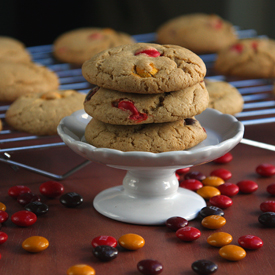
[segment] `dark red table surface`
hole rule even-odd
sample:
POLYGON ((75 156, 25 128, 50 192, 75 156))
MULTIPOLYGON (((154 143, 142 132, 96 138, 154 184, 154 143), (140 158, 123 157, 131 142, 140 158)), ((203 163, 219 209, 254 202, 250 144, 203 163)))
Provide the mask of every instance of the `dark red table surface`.
MULTIPOLYGON (((93 162, 62 181, 66 192, 74 191, 82 195, 85 202, 77 208, 72 209, 64 207, 57 199, 48 199, 42 196, 42 201, 49 205, 49 212, 43 216, 40 216, 35 224, 26 228, 21 228, 13 224, 10 219, 3 225, 1 231, 8 233, 8 239, 5 243, 0 245, 0 252, 2 256, 0 263, 0 275, 12 274, 29 275, 59 275, 66 274, 67 269, 71 266, 82 263, 92 266, 96 270, 96 274, 136 275, 140 274, 137 270, 137 263, 141 260, 150 258, 160 261, 164 268, 162 274, 171 275, 190 275, 195 274, 190 267, 193 262, 200 259, 207 259, 215 262, 218 266, 217 274, 229 275, 236 274, 275 274, 274 248, 275 248, 274 228, 265 228, 258 221, 258 216, 262 213, 259 207, 260 203, 266 200, 275 200, 266 190, 267 185, 275 182, 275 176, 268 178, 261 177, 255 173, 256 166, 265 162, 275 164, 274 152, 242 144, 238 144, 231 152, 234 158, 230 163, 221 165, 210 163, 191 168, 191 171, 199 171, 207 175, 213 170, 219 168, 225 168, 231 171, 233 175, 229 181, 235 183, 244 179, 255 180, 260 188, 253 194, 239 194, 233 197, 233 205, 225 210, 226 225, 220 229, 216 230, 205 229, 198 220, 192 220, 189 224, 201 230, 201 237, 196 241, 189 243, 179 240, 174 233, 164 226, 147 226, 128 224, 116 221, 103 216, 96 211, 93 206, 93 199, 101 190, 121 184, 126 171, 112 168, 93 162), (238 244, 237 240, 241 235, 251 234, 260 237, 265 244, 259 250, 247 251, 247 255, 243 260, 236 262, 230 262, 220 257, 218 253, 219 249, 211 246, 206 242, 207 236, 218 231, 229 232, 233 237, 232 244, 238 244), (118 256, 115 260, 105 263, 99 261, 92 254, 91 240, 98 235, 110 235, 117 238, 127 233, 133 233, 141 235, 145 240, 145 246, 137 251, 128 251, 120 249, 118 256), (23 241, 27 238, 35 235, 43 236, 48 239, 50 244, 47 249, 39 253, 28 253, 21 246, 23 241)), ((58 174, 63 174, 76 165, 85 160, 76 154, 67 146, 50 149, 44 149, 16 152, 11 154, 13 160, 58 174)), ((34 193, 39 194, 39 188, 40 184, 51 179, 21 168, 15 169, 5 163, 0 163, 1 178, 0 191, 0 201, 6 205, 9 216, 24 208, 8 195, 8 189, 15 185, 27 185, 34 193)), ((274 124, 246 126, 244 137, 250 139, 275 145, 275 137, 274 124)))

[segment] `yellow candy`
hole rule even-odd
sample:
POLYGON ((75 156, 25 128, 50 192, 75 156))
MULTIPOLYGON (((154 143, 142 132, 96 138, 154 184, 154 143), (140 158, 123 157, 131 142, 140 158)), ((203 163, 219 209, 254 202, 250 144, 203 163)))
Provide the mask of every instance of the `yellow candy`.
POLYGON ((136 234, 129 233, 122 236, 118 239, 119 244, 124 248, 128 249, 129 250, 135 250, 139 249, 143 247, 145 243, 145 240, 140 236, 136 234))
POLYGON ((96 274, 94 269, 91 266, 82 264, 77 264, 79 265, 75 265, 71 267, 67 270, 67 275, 94 275, 96 274))
POLYGON ((0 210, 5 211, 6 211, 6 205, 1 202, 0 203, 0 210))
POLYGON ((154 66, 153 64, 148 64, 150 65, 150 69, 149 71, 143 68, 141 68, 138 66, 135 67, 136 74, 140 76, 141 77, 151 77, 155 75, 158 71, 154 66))
POLYGON ((214 233, 207 238, 207 243, 213 246, 217 247, 221 247, 227 245, 232 242, 233 239, 231 235, 225 232, 218 232, 214 233))
POLYGON ((53 91, 49 91, 47 92, 46 92, 41 95, 41 99, 51 100, 61 98, 61 95, 57 92, 53 91))
POLYGON ((39 236, 34 236, 27 238, 22 244, 22 248, 29 252, 40 252, 48 248, 49 244, 48 240, 46 238, 39 236))
POLYGON ((221 194, 219 190, 215 187, 211 186, 203 186, 203 187, 197 190, 197 194, 198 194, 202 197, 207 200, 214 196, 220 195, 221 194))
POLYGON ((209 186, 213 186, 216 187, 222 184, 224 184, 224 180, 222 178, 215 176, 210 176, 208 177, 207 177, 203 180, 202 181, 203 185, 209 186))
POLYGON ((212 215, 205 217, 201 222, 201 223, 205 228, 212 229, 218 229, 225 225, 226 223, 226 219, 218 215, 212 215))
POLYGON ((246 256, 246 252, 242 247, 235 245, 227 245, 220 248, 219 253, 220 256, 225 259, 232 261, 238 261, 242 259, 246 256))

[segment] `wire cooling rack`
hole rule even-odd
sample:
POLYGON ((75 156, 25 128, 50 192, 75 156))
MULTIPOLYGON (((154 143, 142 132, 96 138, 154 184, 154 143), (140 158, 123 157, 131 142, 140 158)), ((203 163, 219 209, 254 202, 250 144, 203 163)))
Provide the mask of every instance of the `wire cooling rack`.
MULTIPOLYGON (((206 78, 214 80, 220 80, 228 82, 239 90, 243 97, 244 101, 243 111, 234 116, 246 126, 275 122, 275 94, 273 94, 273 81, 268 79, 235 79, 227 77, 223 75, 216 75, 212 70, 214 62, 216 58, 215 54, 200 55, 207 67, 207 73, 206 78)), ((31 150, 52 148, 66 146, 58 136, 38 136, 20 132, 11 129, 4 123, 4 129, 0 133, 0 162, 11 165, 14 169, 23 168, 36 173, 58 180, 62 180, 91 162, 86 160, 64 174, 60 175, 30 166, 13 160, 15 153, 19 151, 26 151, 31 150)), ((32 56, 32 60, 37 63, 46 66, 58 75, 60 82, 60 89, 74 89, 86 94, 91 88, 91 84, 86 81, 82 75, 81 68, 65 63, 61 63, 54 59, 52 52, 52 45, 43 45, 41 46, 29 47, 28 50, 32 56)), ((138 42, 151 42, 155 41, 155 33, 149 33, 132 36, 138 42)), ((236 29, 240 38, 255 37, 258 35, 255 30, 241 30, 237 28, 236 29)), ((6 111, 9 107, 9 105, 0 104, 0 118, 4 121, 6 111)))

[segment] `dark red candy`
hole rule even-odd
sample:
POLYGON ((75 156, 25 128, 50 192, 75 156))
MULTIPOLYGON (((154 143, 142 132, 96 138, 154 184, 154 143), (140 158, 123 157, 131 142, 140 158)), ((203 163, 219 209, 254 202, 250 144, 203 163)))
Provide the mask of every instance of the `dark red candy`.
POLYGON ((0 244, 2 244, 6 242, 8 238, 8 235, 4 232, 0 232, 0 244))
POLYGON ((25 227, 30 226, 36 222, 37 220, 37 216, 32 212, 26 210, 22 210, 15 213, 11 216, 11 220, 15 225, 25 227))
POLYGON ((241 53, 243 50, 243 45, 238 43, 239 44, 233 44, 235 45, 231 46, 231 50, 237 52, 237 53, 241 53))
POLYGON ((273 212, 265 212, 261 214, 258 218, 258 220, 263 226, 268 227, 275 227, 275 213, 273 212))
POLYGON ((62 195, 59 200, 63 205, 69 208, 73 208, 78 206, 82 204, 83 202, 83 197, 80 195, 74 192, 69 192, 67 193, 62 195))
POLYGON ((218 196, 214 196, 209 199, 209 203, 214 206, 224 209, 225 209, 231 206, 233 203, 232 199, 230 197, 223 195, 216 195, 218 196))
POLYGON ((243 235, 245 236, 241 236, 238 240, 239 245, 243 247, 245 249, 257 249, 262 247, 263 246, 263 242, 259 237, 252 235, 243 235))
POLYGON ((41 201, 41 200, 40 196, 32 193, 23 193, 19 194, 17 198, 17 202, 23 206, 27 205, 28 204, 35 201, 41 201))
POLYGON ((184 227, 188 225, 188 221, 182 217, 174 216, 176 217, 172 217, 166 220, 165 225, 170 229, 174 231, 178 231, 177 230, 184 227))
POLYGON ((275 166, 271 164, 265 163, 261 164, 256 167, 256 173, 257 173, 262 176, 265 177, 270 177, 274 175, 275 175, 275 166))
POLYGON ((199 215, 202 218, 204 218, 208 216, 215 215, 224 216, 224 212, 221 208, 214 206, 208 206, 204 207, 200 210, 199 215))
POLYGON ((210 175, 211 176, 215 176, 221 178, 225 181, 231 178, 232 177, 232 173, 228 170, 223 168, 218 168, 220 169, 217 169, 211 172, 210 175))
POLYGON ((230 197, 234 196, 239 193, 239 188, 236 184, 230 183, 225 183, 223 184, 222 184, 217 187, 221 193, 222 195, 226 195, 226 196, 230 197))
POLYGON ((155 275, 159 274, 163 271, 163 267, 162 264, 158 261, 151 259, 146 259, 138 262, 137 267, 138 271, 143 274, 146 275, 155 275))
POLYGON ((0 223, 3 223, 7 221, 9 217, 8 213, 2 210, 0 210, 0 223))
POLYGON ((275 212, 275 201, 266 201, 264 203, 263 201, 260 205, 260 208, 262 212, 275 212))
POLYGON ((101 235, 96 237, 92 240, 92 242, 91 243, 93 247, 102 246, 100 245, 105 245, 115 247, 117 246, 117 241, 114 237, 105 235, 101 235))
POLYGON ((207 177, 204 174, 198 171, 190 171, 192 172, 187 172, 189 173, 185 174, 184 178, 187 179, 195 179, 199 181, 201 181, 205 179, 207 177))
POLYGON ((38 216, 42 215, 47 213, 49 209, 48 207, 49 206, 44 203, 37 201, 33 201, 35 202, 32 202, 28 204, 24 207, 26 209, 24 210, 30 211, 37 215, 38 216))
POLYGON ((60 183, 55 181, 47 181, 40 185, 39 190, 41 194, 47 197, 51 198, 55 198, 63 194, 64 190, 64 186, 60 183))
POLYGON ((275 183, 271 183, 273 184, 268 185, 266 190, 267 190, 268 193, 272 195, 275 195, 275 183))
POLYGON ((203 260, 198 260, 192 263, 191 267, 193 271, 200 275, 203 275, 212 274, 217 271, 218 267, 215 263, 209 260, 201 259, 203 260))
POLYGON ((258 184, 255 182, 251 180, 243 180, 237 183, 238 188, 239 186, 239 191, 242 193, 249 194, 255 192, 258 188, 258 184))
POLYGON ((31 190, 29 187, 22 185, 16 185, 18 186, 14 186, 10 188, 9 187, 8 194, 8 195, 14 198, 17 198, 19 194, 23 193, 27 193, 29 192, 30 194, 31 190))
POLYGON ((114 247, 106 245, 99 245, 101 246, 96 246, 93 250, 93 255, 101 261, 105 262, 110 261, 116 258, 118 254, 118 250, 114 247))
POLYGON ((138 51, 134 54, 136 55, 145 54, 151 57, 156 57, 160 56, 160 52, 155 49, 148 49, 144 50, 138 51))
POLYGON ((201 234, 200 230, 194 227, 188 226, 181 228, 176 231, 176 236, 180 239, 187 242, 196 240, 197 239, 201 236, 201 234))
POLYGON ((123 100, 118 103, 118 108, 122 110, 129 111, 131 112, 131 116, 130 114, 129 119, 136 120, 134 121, 140 122, 146 120, 148 117, 149 116, 145 113, 140 113, 135 106, 133 102, 125 100, 123 100))
POLYGON ((181 175, 186 173, 190 171, 190 167, 184 167, 186 168, 177 169, 176 172, 177 174, 181 175))
POLYGON ((181 181, 179 184, 180 187, 188 189, 192 191, 196 191, 201 188, 203 187, 202 181, 201 183, 199 180, 193 179, 188 179, 181 181))
POLYGON ((212 161, 215 163, 222 164, 223 164, 227 163, 231 161, 232 161, 233 157, 231 153, 227 152, 229 153, 227 153, 220 157, 212 161))

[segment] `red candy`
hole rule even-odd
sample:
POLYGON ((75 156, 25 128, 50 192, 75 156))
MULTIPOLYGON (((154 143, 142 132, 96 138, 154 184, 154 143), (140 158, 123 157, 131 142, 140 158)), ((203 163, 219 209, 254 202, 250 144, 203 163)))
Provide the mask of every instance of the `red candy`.
POLYGON ((214 206, 224 209, 230 207, 233 203, 232 199, 227 196, 223 195, 218 195, 213 197, 212 196, 209 200, 209 203, 214 206))
POLYGON ((145 54, 151 57, 156 57, 160 56, 160 52, 159 52, 155 49, 146 49, 148 50, 143 50, 135 53, 135 55, 145 54))
POLYGON ((275 201, 266 201, 260 204, 260 208, 262 212, 275 212, 275 201))
POLYGON ((138 262, 137 267, 138 271, 143 274, 146 275, 155 275, 159 274, 163 271, 163 267, 161 263, 155 260, 150 259, 146 259, 138 262))
POLYGON ((232 173, 229 171, 223 168, 219 168, 221 169, 217 169, 211 172, 210 175, 211 176, 215 176, 221 178, 226 181, 227 180, 231 178, 232 177, 232 173))
POLYGON ((234 51, 235 51, 239 53, 241 53, 243 50, 243 45, 241 44, 236 44, 232 46, 231 45, 231 50, 234 51))
POLYGON ((195 179, 188 179, 181 181, 179 184, 180 187, 188 189, 192 191, 196 191, 201 188, 203 187, 203 186, 202 182, 199 181, 195 179))
POLYGON ((215 163, 221 164, 230 163, 228 162, 232 161, 233 157, 231 153, 227 152, 229 153, 227 153, 220 157, 212 161, 215 163))
POLYGON ((14 213, 11 217, 11 220, 15 225, 25 227, 30 226, 36 222, 37 220, 37 216, 32 212, 24 210, 14 213))
POLYGON ((239 188, 236 184, 230 183, 223 183, 225 184, 220 185, 217 187, 223 196, 224 195, 230 197, 234 196, 239 193, 239 188))
POLYGON ((88 39, 95 40, 102 39, 103 37, 104 36, 100 33, 92 33, 94 34, 90 34, 88 37, 88 39))
POLYGON ((5 233, 4 232, 0 232, 0 244, 2 244, 6 242, 8 238, 8 235, 5 233))
POLYGON ((184 227, 188 225, 188 221, 185 219, 184 218, 175 216, 176 217, 172 217, 166 220, 165 225, 170 229, 174 231, 178 231, 177 230, 184 227))
POLYGON ((246 236, 241 236, 238 240, 239 245, 243 247, 245 249, 257 249, 262 247, 263 246, 263 242, 259 237, 251 235, 244 235, 246 236))
POLYGON ((8 194, 8 195, 14 198, 16 198, 22 193, 30 193, 31 191, 31 189, 29 187, 21 185, 16 185, 18 186, 14 186, 10 188, 9 187, 8 194))
POLYGON ((130 111, 132 113, 129 118, 130 119, 134 120, 138 122, 140 122, 146 120, 148 116, 146 113, 140 113, 131 101, 127 101, 123 100, 118 103, 118 108, 123 110, 130 111))
POLYGON ((259 44, 255 41, 251 43, 251 46, 255 52, 256 50, 257 52, 259 44))
POLYGON ((263 163, 256 167, 256 173, 257 173, 262 176, 265 177, 270 177, 274 175, 275 175, 275 166, 272 165, 267 163, 263 163))
POLYGON ((54 198, 59 196, 63 194, 64 190, 64 186, 61 183, 53 181, 48 181, 40 185, 39 190, 41 194, 45 196, 50 198, 54 198))
POLYGON ((201 233, 199 229, 189 226, 188 226, 181 228, 176 231, 176 236, 180 239, 187 242, 196 240, 197 239, 201 236, 201 233))
POLYGON ((36 195, 30 192, 31 193, 22 193, 18 195, 17 200, 18 203, 24 206, 32 202, 37 201, 41 201, 41 199, 39 195, 36 195))
POLYGON ((190 171, 190 167, 185 167, 187 168, 183 168, 176 170, 176 173, 180 175, 184 174, 190 171))
POLYGON ((8 213, 4 211, 0 210, 0 223, 3 223, 7 221, 9 217, 8 213))
POLYGON ((92 242, 91 243, 94 248, 98 246, 105 245, 113 247, 116 247, 117 245, 117 241, 114 237, 105 235, 101 235, 96 237, 92 240, 92 242))
POLYGON ((267 190, 268 193, 272 195, 275 195, 275 183, 271 183, 273 184, 268 185, 266 190, 267 190))
POLYGON ((249 180, 243 180, 237 183, 238 188, 239 186, 239 191, 243 193, 246 193, 247 194, 255 192, 258 188, 258 184, 256 182, 249 180))

